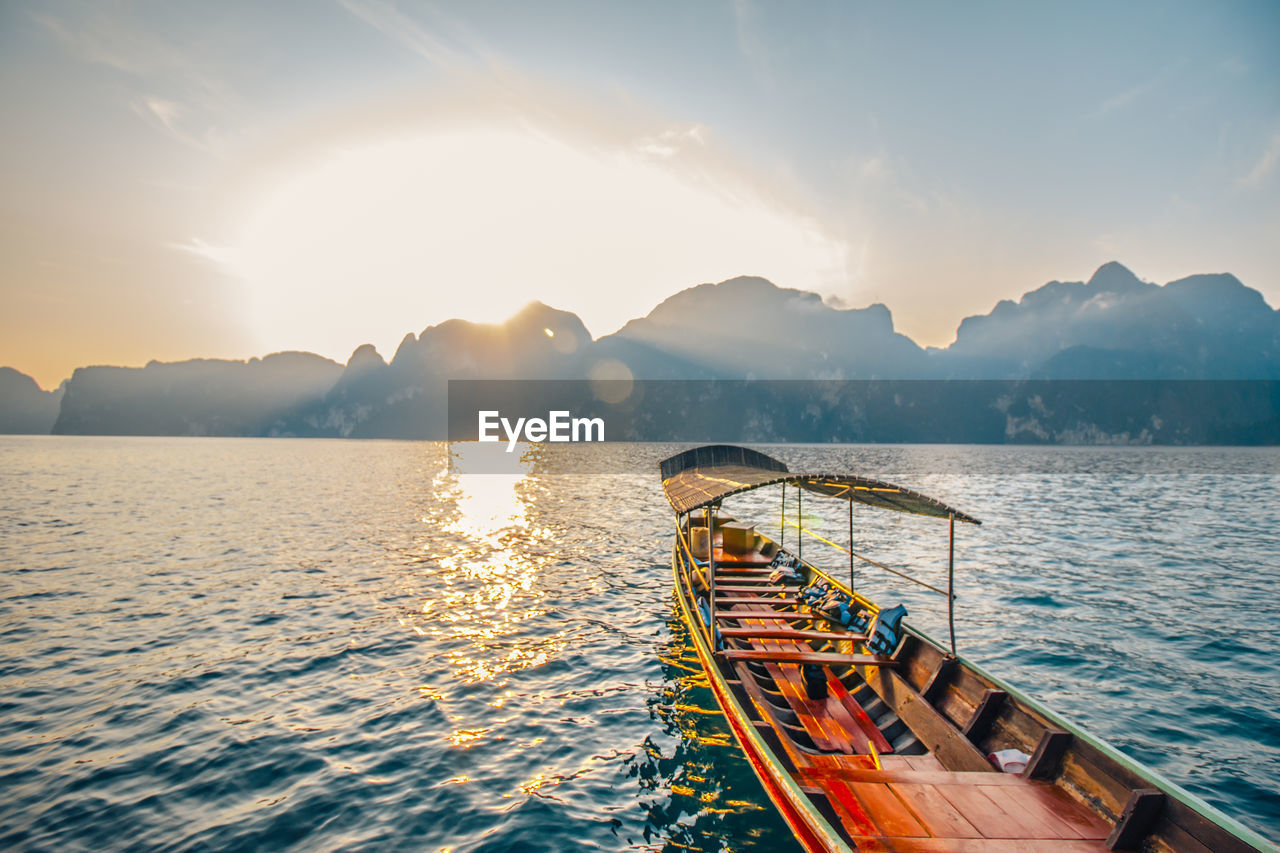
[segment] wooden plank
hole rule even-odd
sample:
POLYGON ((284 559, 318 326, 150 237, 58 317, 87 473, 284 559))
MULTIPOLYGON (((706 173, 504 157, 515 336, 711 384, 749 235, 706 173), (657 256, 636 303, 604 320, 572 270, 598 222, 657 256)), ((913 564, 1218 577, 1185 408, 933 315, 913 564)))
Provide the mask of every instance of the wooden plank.
MULTIPOLYGON (((753 612, 739 609, 721 610, 717 609, 716 618, 720 620, 749 618, 768 621, 809 622, 813 617, 808 614, 793 612, 789 613, 783 612, 753 612)), ((717 604, 722 603, 717 600, 717 604)))
POLYGON ((944 771, 945 768, 937 758, 931 754, 904 756, 911 768, 917 770, 929 770, 944 771))
POLYGON ((867 640, 864 635, 858 635, 814 630, 768 627, 758 627, 736 628, 720 628, 720 635, 727 638, 732 637, 754 639, 851 641, 858 642, 867 640))
POLYGON ((1174 822, 1162 821, 1155 836, 1162 842, 1162 846, 1152 845, 1157 849, 1165 849, 1165 845, 1178 853, 1221 853, 1225 851, 1232 853, 1237 849, 1253 851, 1253 847, 1244 845, 1237 840, 1239 847, 1235 848, 1227 846, 1212 848, 1174 822))
POLYGON ((858 771, 877 771, 875 763, 869 754, 852 755, 839 753, 812 756, 811 766, 815 771, 828 772, 837 775, 851 770, 858 771))
POLYGON ((1046 729, 1043 733, 1034 753, 1021 774, 1027 779, 1051 779, 1056 775, 1063 755, 1074 737, 1068 732, 1055 729, 1046 729))
MULTIPOLYGON (((1087 833, 1059 815, 1051 802, 1038 797, 1031 784, 1001 790, 995 793, 987 792, 1005 811, 1020 821, 1036 827, 1037 833, 1044 836, 1068 839, 1089 837, 1087 833)), ((1092 836, 1098 841, 1106 837, 1106 833, 1092 836)))
POLYGON ((1004 690, 988 689, 984 693, 972 716, 966 724, 962 733, 973 743, 977 744, 984 740, 989 733, 995 718, 1007 698, 1007 694, 1004 690))
POLYGON ((1071 824, 1081 838, 1105 839, 1111 831, 1111 824, 1087 806, 1074 798, 1064 790, 1051 783, 1035 782, 1025 786, 1023 796, 1033 797, 1059 818, 1071 824))
POLYGON ((876 782, 888 784, 919 784, 973 787, 1016 787, 1032 784, 1012 774, 962 772, 939 770, 887 770, 861 769, 853 767, 827 766, 832 773, 837 773, 850 781, 869 782, 876 782))
POLYGON ((922 697, 927 701, 933 704, 940 693, 948 683, 958 664, 957 659, 950 657, 943 657, 928 681, 920 692, 922 697))
MULTIPOLYGON (((821 700, 808 699, 800 669, 788 667, 786 671, 777 663, 767 661, 766 666, 775 684, 815 744, 821 749, 850 753, 858 751, 850 741, 846 727, 829 713, 828 696, 821 700)), ((803 654, 808 648, 793 640, 771 639, 757 639, 752 640, 753 650, 758 652, 803 654)), ((752 624, 751 629, 762 630, 752 624)))
POLYGON ((964 737, 962 733, 931 705, 923 700, 908 683, 889 668, 873 667, 859 667, 858 672, 924 745, 948 770, 983 772, 996 772, 983 753, 964 737))
POLYGON ((795 701, 803 702, 806 709, 817 719, 841 752, 847 754, 868 754, 869 750, 861 736, 861 729, 838 698, 829 693, 823 700, 809 700, 799 670, 789 668, 784 672, 779 664, 768 662, 767 666, 780 688, 785 681, 784 696, 789 690, 795 701))
POLYGON ((919 755, 890 754, 882 756, 882 764, 885 770, 918 771, 932 771, 945 772, 943 765, 932 755, 927 753, 919 755))
POLYGON ((848 787, 864 806, 866 812, 880 829, 879 835, 897 837, 926 837, 930 834, 907 805, 885 784, 862 782, 848 782, 848 787))
POLYGON ((855 751, 845 735, 826 717, 824 704, 808 699, 803 692, 788 676, 783 673, 777 664, 767 664, 770 674, 801 723, 819 749, 851 753, 855 751))
POLYGON ((778 593, 782 592, 789 593, 795 593, 800 592, 801 587, 780 587, 776 584, 760 584, 753 587, 736 587, 736 585, 719 583, 719 576, 716 577, 716 598, 723 592, 745 592, 756 593, 761 592, 778 593))
POLYGON ((1053 810, 1040 801, 1030 789, 1028 785, 984 789, 983 793, 1000 807, 1016 825, 1024 827, 1024 834, 1020 837, 1072 839, 1079 839, 1083 835, 1071 823, 1060 818, 1053 810))
POLYGON ((954 785, 939 785, 936 790, 953 805, 969 823, 987 838, 1025 839, 1041 837, 1034 834, 1034 829, 1016 820, 988 795, 988 790, 995 790, 994 786, 954 785))
POLYGON ((880 753, 892 753, 894 749, 866 712, 849 693, 842 683, 837 679, 830 669, 826 667, 825 671, 829 691, 845 708, 863 733, 880 753))
POLYGON ((770 605, 784 605, 793 606, 799 603, 797 599, 792 597, 779 598, 760 596, 724 596, 716 595, 716 605, 740 604, 763 603, 770 605))
POLYGON ((794 651, 786 650, 729 649, 716 653, 731 661, 744 660, 756 660, 793 663, 813 663, 843 665, 854 665, 877 668, 883 667, 890 668, 899 665, 895 660, 871 655, 855 655, 839 653, 794 651))
POLYGON ((863 837, 854 835, 854 841, 860 853, 1103 853, 1104 847, 1097 842, 1089 841, 1006 839, 918 838, 899 838, 863 837))
POLYGON ((1243 853, 1256 850, 1255 847, 1185 804, 1173 798, 1168 798, 1161 818, 1157 823, 1155 832, 1162 837, 1167 833, 1172 837, 1175 831, 1182 831, 1202 845, 1211 849, 1218 853, 1243 853))
POLYGON ((840 781, 821 780, 817 783, 835 806, 842 819, 842 823, 849 834, 857 836, 873 836, 879 834, 877 829, 861 802, 856 799, 848 787, 840 781))
POLYGON ((940 837, 957 838, 979 838, 983 835, 944 797, 931 785, 907 783, 895 783, 889 787, 908 805, 931 835, 940 837))
POLYGON ((1131 789, 1111 773, 1099 768, 1098 764, 1111 764, 1108 758, 1076 741, 1075 748, 1067 750, 1062 759, 1062 777, 1088 797, 1101 803, 1109 816, 1119 816, 1122 812, 1131 789))
MULTIPOLYGON (((838 750, 845 754, 869 752, 867 746, 861 742, 861 727, 838 697, 831 694, 826 682, 827 694, 821 699, 810 699, 801 669, 770 661, 765 664, 773 680, 816 744, 822 748, 838 750)), ((807 647, 790 638, 755 637, 752 644, 755 650, 776 653, 788 653, 813 654, 807 647)), ((826 679, 831 677, 830 669, 825 669, 822 674, 826 679)), ((748 631, 762 629, 751 626, 748 631)))
POLYGON ((1132 792, 1118 821, 1106 842, 1107 850, 1135 850, 1145 838, 1164 808, 1166 795, 1157 789, 1140 789, 1132 792))
POLYGON ((784 726, 775 715, 772 704, 765 698, 761 689, 754 676, 744 664, 736 664, 735 667, 744 690, 755 705, 758 714, 771 725, 787 759, 795 768, 805 768, 808 763, 807 754, 799 751, 784 726))

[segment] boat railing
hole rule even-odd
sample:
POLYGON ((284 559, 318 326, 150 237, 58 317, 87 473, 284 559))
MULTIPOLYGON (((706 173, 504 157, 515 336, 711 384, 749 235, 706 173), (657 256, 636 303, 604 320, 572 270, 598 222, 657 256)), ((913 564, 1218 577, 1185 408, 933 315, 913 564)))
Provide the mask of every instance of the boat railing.
POLYGON ((848 554, 862 561, 880 569, 930 590, 945 597, 949 594, 942 589, 856 552, 847 547, 825 538, 795 522, 787 521, 788 525, 794 527, 802 534, 807 533, 813 538, 844 553, 848 554))

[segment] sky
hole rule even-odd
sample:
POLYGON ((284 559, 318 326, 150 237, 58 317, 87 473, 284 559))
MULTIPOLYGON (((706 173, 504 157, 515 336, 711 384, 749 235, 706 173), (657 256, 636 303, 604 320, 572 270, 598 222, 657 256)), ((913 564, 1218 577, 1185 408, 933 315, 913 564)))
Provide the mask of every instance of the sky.
POLYGON ((497 323, 534 299, 578 314, 598 338, 688 286, 748 274, 819 293, 839 307, 889 306, 897 329, 923 345, 947 346, 961 320, 1052 280, 1082 280, 1111 259, 1158 284, 1196 273, 1230 272, 1280 306, 1280 3, 999 3, 565 2, 179 2, 0 2, 0 361, 53 388, 78 366, 254 356, 300 348, 342 361, 367 341, 389 359, 403 336, 452 317, 497 323))

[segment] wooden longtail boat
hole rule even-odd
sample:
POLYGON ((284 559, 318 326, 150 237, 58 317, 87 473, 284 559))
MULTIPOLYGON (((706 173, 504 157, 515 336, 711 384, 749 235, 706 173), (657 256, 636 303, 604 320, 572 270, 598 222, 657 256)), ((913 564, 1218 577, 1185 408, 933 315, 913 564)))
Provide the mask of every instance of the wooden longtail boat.
POLYGON ((784 525, 786 489, 849 502, 850 566, 853 559, 853 502, 947 520, 953 555, 955 524, 978 521, 923 494, 858 476, 792 473, 782 462, 747 448, 719 445, 687 450, 660 463, 664 491, 675 513, 676 531, 672 562, 679 607, 712 690, 757 777, 802 845, 809 851, 971 851, 1021 853, 1123 850, 1225 852, 1278 849, 1268 841, 1167 780, 1059 717, 954 653, 953 596, 948 588, 949 649, 901 622, 904 608, 883 608, 720 509, 723 498, 769 485, 782 485, 784 525), (990 755, 1006 760, 1004 773, 990 755))

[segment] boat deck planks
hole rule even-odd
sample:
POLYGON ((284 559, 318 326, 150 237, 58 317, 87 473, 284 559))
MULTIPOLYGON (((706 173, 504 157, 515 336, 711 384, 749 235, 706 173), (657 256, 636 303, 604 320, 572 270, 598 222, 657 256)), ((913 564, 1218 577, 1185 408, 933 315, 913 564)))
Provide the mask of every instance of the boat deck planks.
POLYGON ((982 834, 933 785, 912 783, 894 783, 893 789, 921 820, 931 836, 950 838, 981 838, 982 834))
POLYGON ((824 673, 827 679, 828 688, 831 693, 843 706, 857 726, 880 753, 892 753, 894 749, 866 712, 849 693, 842 683, 838 680, 828 667, 824 667, 824 673))
MULTIPOLYGON (((850 753, 858 752, 845 733, 847 729, 843 720, 834 717, 834 709, 829 701, 810 700, 806 695, 799 669, 789 665, 785 672, 780 664, 766 661, 765 666, 782 694, 812 740, 820 749, 850 753)), ((769 652, 796 652, 809 651, 809 647, 789 638, 748 637, 752 651, 769 652)), ((772 608, 762 601, 733 611, 742 614, 741 622, 749 628, 758 631, 768 626, 750 616, 759 613, 767 614, 772 608)))
POLYGON ((906 804, 894 791, 890 785, 866 782, 833 782, 833 784, 844 784, 851 790, 856 798, 865 806, 880 830, 877 835, 889 837, 930 837, 930 833, 906 804))
POLYGON ((846 733, 846 728, 833 712, 832 703, 828 700, 812 700, 807 697, 799 671, 788 665, 789 672, 784 672, 780 664, 768 662, 766 668, 793 710, 820 749, 851 754, 866 752, 865 748, 860 750, 846 733))
MULTIPOLYGON (((763 666, 814 745, 830 754, 815 755, 788 750, 800 784, 825 796, 860 849, 938 851, 997 850, 1007 844, 1009 850, 1101 851, 1110 827, 1051 784, 1002 773, 947 771, 935 755, 898 756, 871 719, 830 669, 825 667, 829 695, 823 700, 808 699, 799 664, 765 659, 763 666), (852 732, 859 732, 883 754, 879 769, 852 732)), ((818 656, 806 640, 857 639, 852 635, 776 627, 777 606, 790 604, 785 599, 749 595, 721 614, 742 627, 720 629, 723 637, 746 642, 750 648, 727 651, 807 658, 818 656)), ((739 678, 753 683, 750 670, 738 661, 739 678)), ((757 703, 767 702, 754 683, 749 692, 757 703)), ((777 729, 781 724, 769 713, 768 723, 777 729)), ((850 655, 826 655, 847 661, 850 655)), ((784 744, 788 733, 778 731, 784 744)))
POLYGON ((1093 841, 1076 841, 1057 839, 976 839, 932 837, 924 838, 892 838, 853 836, 859 853, 1098 853, 1106 850, 1105 846, 1093 841))
POLYGON ((881 763, 885 770, 942 771, 946 770, 937 757, 930 753, 918 755, 890 755, 882 756, 881 763))

